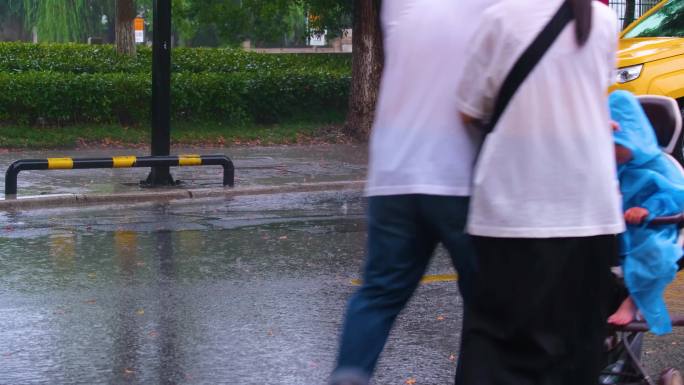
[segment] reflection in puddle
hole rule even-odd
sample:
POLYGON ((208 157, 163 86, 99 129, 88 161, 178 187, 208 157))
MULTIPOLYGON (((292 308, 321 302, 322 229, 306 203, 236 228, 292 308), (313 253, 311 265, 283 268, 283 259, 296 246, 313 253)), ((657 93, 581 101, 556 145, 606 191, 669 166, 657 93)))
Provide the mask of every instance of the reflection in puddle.
POLYGON ((76 254, 76 235, 70 231, 66 233, 61 233, 51 234, 49 237, 49 254, 58 269, 63 270, 72 270, 76 254))
POLYGON ((123 272, 130 274, 133 272, 137 262, 136 260, 137 244, 138 237, 136 232, 131 231, 118 230, 114 232, 114 242, 115 256, 119 266, 123 272))

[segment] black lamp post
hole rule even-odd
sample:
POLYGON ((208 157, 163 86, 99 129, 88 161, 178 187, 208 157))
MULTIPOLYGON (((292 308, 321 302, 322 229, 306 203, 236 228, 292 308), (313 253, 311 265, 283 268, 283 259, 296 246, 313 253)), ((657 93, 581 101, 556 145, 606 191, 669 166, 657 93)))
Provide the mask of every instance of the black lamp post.
MULTIPOLYGON (((171 78, 171 0, 153 0, 153 49, 152 72, 152 95, 151 122, 152 126, 151 145, 151 156, 170 156, 170 128, 171 94, 170 84, 171 78)), ((157 166, 152 168, 146 182, 150 186, 175 185, 168 166, 157 166)))

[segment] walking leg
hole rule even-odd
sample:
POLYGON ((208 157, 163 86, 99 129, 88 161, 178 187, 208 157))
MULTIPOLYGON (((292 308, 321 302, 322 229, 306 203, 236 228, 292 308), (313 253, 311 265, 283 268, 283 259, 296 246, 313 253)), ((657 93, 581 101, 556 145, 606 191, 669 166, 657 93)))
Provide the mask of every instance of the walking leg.
POLYGON ((356 383, 362 383, 370 377, 388 337, 394 321, 418 285, 426 269, 431 256, 436 246, 436 238, 422 223, 416 196, 389 196, 387 197, 371 197, 369 201, 368 230, 368 254, 364 271, 362 287, 354 294, 349 303, 342 332, 340 347, 336 369, 331 378, 331 384, 342 383, 346 378, 355 379, 356 383))

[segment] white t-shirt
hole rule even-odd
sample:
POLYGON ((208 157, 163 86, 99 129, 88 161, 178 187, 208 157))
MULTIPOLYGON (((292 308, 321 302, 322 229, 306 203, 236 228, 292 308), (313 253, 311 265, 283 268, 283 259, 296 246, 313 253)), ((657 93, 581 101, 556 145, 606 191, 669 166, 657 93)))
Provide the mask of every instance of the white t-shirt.
POLYGON ((467 196, 470 192, 472 167, 479 144, 466 134, 458 115, 456 100, 456 90, 465 62, 465 53, 479 21, 479 17, 494 0, 389 0, 383 2, 382 15, 385 63, 370 144, 370 156, 366 194, 370 196, 408 194, 422 194, 456 196, 467 196))
MULTIPOLYGON (((615 15, 608 7, 598 2, 593 2, 593 28, 587 44, 580 49, 576 43, 574 21, 569 24, 516 93, 492 134, 486 138, 475 171, 468 227, 469 233, 480 236, 522 238, 578 237, 620 233, 624 230, 615 161, 614 148, 606 97, 616 57, 617 28, 615 15)), ((469 116, 485 120, 491 115, 498 91, 514 63, 560 7, 561 0, 530 1, 504 0, 486 10, 472 48, 458 92, 458 108, 469 116)))

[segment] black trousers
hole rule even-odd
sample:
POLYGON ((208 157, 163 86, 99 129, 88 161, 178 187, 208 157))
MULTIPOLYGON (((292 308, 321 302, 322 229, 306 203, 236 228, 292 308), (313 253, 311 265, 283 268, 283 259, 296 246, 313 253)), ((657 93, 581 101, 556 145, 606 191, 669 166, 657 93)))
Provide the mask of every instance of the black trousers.
POLYGON ((616 259, 618 251, 616 237, 612 236, 536 239, 474 238, 478 269, 475 275, 472 300, 465 313, 459 378, 466 385, 596 385, 601 368, 604 339, 613 279, 608 266, 616 259))

